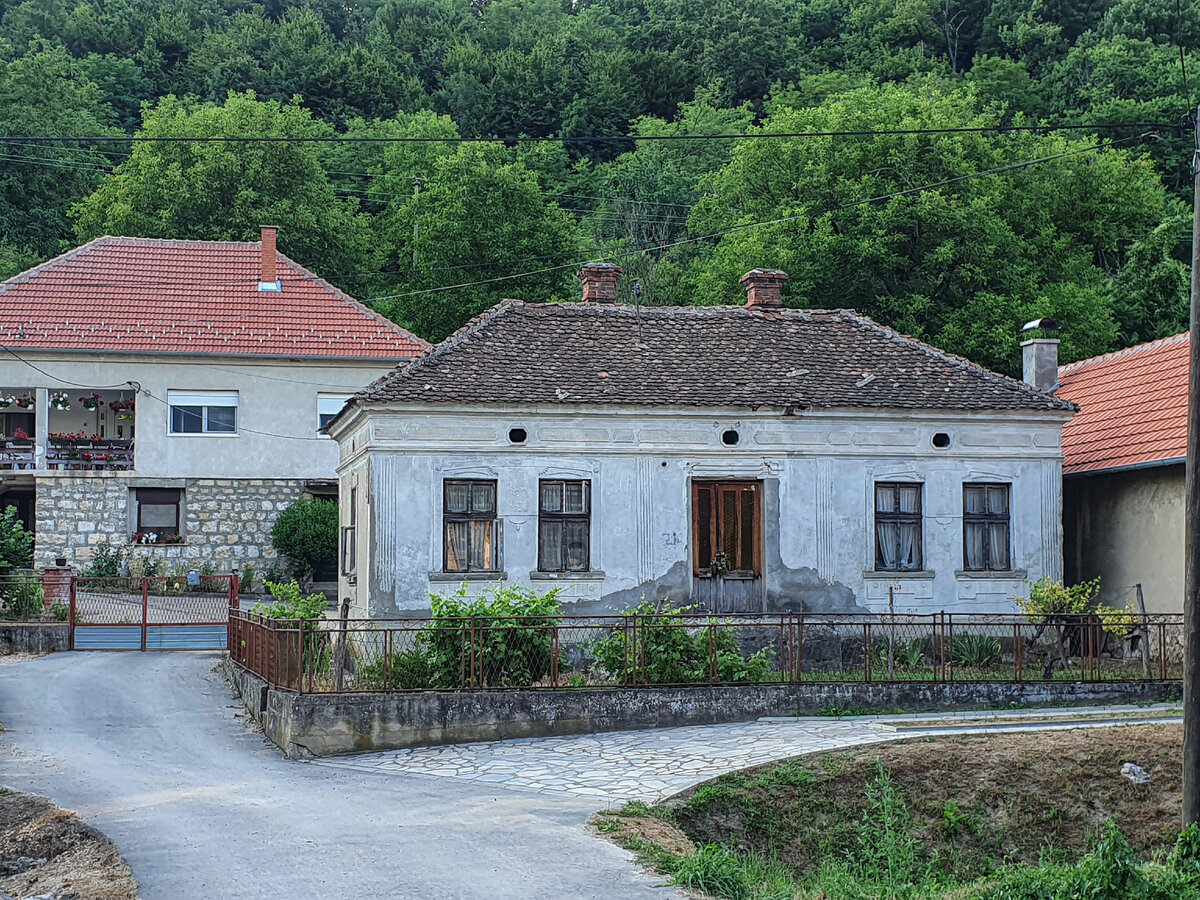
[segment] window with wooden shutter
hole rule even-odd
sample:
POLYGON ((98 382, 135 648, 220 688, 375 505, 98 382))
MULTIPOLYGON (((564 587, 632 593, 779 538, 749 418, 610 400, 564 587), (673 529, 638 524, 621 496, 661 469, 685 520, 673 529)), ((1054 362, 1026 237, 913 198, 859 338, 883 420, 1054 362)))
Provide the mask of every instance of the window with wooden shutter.
POLYGON ((493 480, 445 480, 444 485, 444 572, 492 572, 499 570, 498 534, 496 502, 497 482, 493 480))
POLYGON ((696 574, 712 574, 733 573, 761 575, 761 482, 693 482, 693 524, 694 570, 696 574))

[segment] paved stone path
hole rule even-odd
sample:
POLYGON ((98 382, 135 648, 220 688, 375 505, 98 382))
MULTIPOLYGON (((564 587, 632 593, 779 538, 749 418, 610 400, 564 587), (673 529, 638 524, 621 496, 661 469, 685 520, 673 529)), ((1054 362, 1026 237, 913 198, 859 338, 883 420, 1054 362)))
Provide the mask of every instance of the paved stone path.
MULTIPOLYGON (((777 718, 748 723, 544 738, 534 738, 409 749, 314 760, 313 765, 390 775, 442 777, 506 790, 586 797, 605 803, 639 799, 652 802, 727 772, 792 756, 933 734, 970 733, 999 729, 1020 730, 1113 725, 1113 718, 1083 718, 1091 713, 1070 710, 840 718, 777 718), (1066 721, 1051 721, 1056 713, 1066 721)), ((1173 710, 1140 711, 1132 707, 1111 707, 1101 715, 1126 713, 1168 722, 1173 710)))
POLYGON ((897 739, 896 729, 877 723, 826 721, 809 725, 763 723, 699 726, 554 738, 536 738, 419 748, 316 760, 316 765, 393 774, 441 776, 517 790, 602 798, 605 802, 633 799, 658 799, 725 772, 795 755, 897 739))

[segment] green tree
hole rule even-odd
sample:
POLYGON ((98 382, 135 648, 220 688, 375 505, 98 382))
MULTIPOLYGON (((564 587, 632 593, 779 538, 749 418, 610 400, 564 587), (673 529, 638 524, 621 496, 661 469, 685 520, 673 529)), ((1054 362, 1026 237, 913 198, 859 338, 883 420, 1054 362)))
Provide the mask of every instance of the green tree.
POLYGON ((337 503, 320 499, 303 499, 295 502, 281 512, 272 527, 271 536, 272 547, 295 564, 307 578, 315 571, 333 566, 337 562, 339 517, 337 503))
MULTIPOLYGON (((166 238, 221 240, 254 240, 262 223, 280 226, 280 248, 304 265, 326 275, 358 272, 372 264, 366 218, 356 212, 356 200, 337 197, 321 165, 313 143, 267 142, 182 142, 140 143, 95 192, 75 207, 77 237, 85 240, 104 233, 166 238)), ((230 95, 222 106, 167 97, 145 113, 142 136, 172 138, 207 137, 325 137, 332 132, 298 104, 259 101, 252 92, 230 95)))
MULTIPOLYGON (((71 205, 95 189, 110 164, 110 145, 47 142, 34 144, 5 144, 0 163, 0 241, 45 258, 59 253, 72 233, 67 213, 71 205)), ((98 87, 88 79, 80 66, 61 48, 41 47, 24 56, 5 62, 0 54, 0 136, 26 136, 49 138, 85 135, 115 136, 116 131, 107 125, 108 114, 98 87)))
MULTIPOLYGON (((1085 149, 1095 138, 1010 134, 888 135, 849 141, 827 138, 742 142, 728 165, 711 178, 712 192, 698 203, 690 222, 694 233, 725 233, 709 256, 690 268, 684 281, 700 303, 739 302, 738 275, 755 266, 775 266, 790 272, 789 293, 802 306, 854 307, 894 327, 1001 371, 1018 371, 1017 331, 1022 321, 1049 314, 1064 324, 1062 353, 1067 360, 1110 350, 1118 334, 1108 284, 1129 262, 1129 247, 1147 236, 1174 207, 1148 161, 1131 152, 1083 153, 1013 171, 972 178, 983 171, 1085 149), (957 177, 963 180, 904 196, 888 196, 957 177)), ((971 91, 886 86, 846 92, 813 109, 776 111, 761 127, 783 132, 976 126, 990 122, 971 91)))
POLYGON ((385 314, 431 340, 440 340, 472 317, 505 297, 517 295, 531 301, 561 299, 573 293, 571 263, 578 260, 580 249, 575 222, 542 195, 536 175, 512 159, 508 151, 499 144, 468 144, 435 159, 432 180, 418 195, 404 197, 383 216, 382 227, 387 245, 396 247, 395 267, 412 273, 396 283, 400 296, 377 305, 385 314), (513 282, 487 280, 524 272, 537 273, 513 282), (469 282, 470 286, 448 290, 443 288, 469 282))

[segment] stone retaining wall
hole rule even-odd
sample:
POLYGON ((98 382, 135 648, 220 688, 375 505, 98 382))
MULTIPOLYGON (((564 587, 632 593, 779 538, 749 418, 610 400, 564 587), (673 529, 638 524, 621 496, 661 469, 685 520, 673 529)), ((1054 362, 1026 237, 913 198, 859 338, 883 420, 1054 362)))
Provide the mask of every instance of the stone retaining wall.
POLYGON ((654 688, 629 687, 556 691, 425 692, 421 693, 305 694, 269 688, 263 680, 227 660, 228 677, 268 736, 289 756, 323 756, 421 746, 514 738, 751 721, 763 716, 810 715, 830 707, 916 712, 943 710, 999 708, 1016 703, 1032 706, 1092 705, 1154 701, 1182 695, 1179 682, 1135 682, 1015 684, 986 683, 931 683, 756 685, 712 687, 654 688))
POLYGON ((35 565, 48 568, 57 557, 66 557, 69 566, 85 569, 100 543, 126 544, 133 555, 166 560, 169 568, 186 568, 208 560, 221 572, 253 562, 260 574, 278 558, 270 543, 270 531, 278 512, 305 494, 304 480, 240 479, 197 479, 162 481, 161 487, 185 486, 183 510, 185 543, 173 545, 128 545, 130 522, 130 488, 157 486, 152 479, 117 477, 109 473, 80 473, 76 476, 40 478, 37 484, 35 565))

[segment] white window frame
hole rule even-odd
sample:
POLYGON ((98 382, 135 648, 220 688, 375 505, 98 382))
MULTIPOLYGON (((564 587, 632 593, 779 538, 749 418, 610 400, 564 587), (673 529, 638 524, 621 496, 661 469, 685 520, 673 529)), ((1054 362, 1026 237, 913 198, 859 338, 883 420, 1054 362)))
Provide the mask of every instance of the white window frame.
POLYGON ((237 391, 181 391, 169 390, 167 399, 168 405, 168 434, 172 436, 205 437, 229 437, 238 435, 238 419, 239 395, 237 391), (174 426, 174 412, 177 407, 201 407, 201 431, 175 431, 174 426), (234 425, 232 431, 222 430, 213 430, 209 428, 209 412, 211 408, 234 409, 234 425))
POLYGON ((317 393, 317 427, 319 433, 324 434, 323 430, 325 423, 321 421, 324 416, 332 417, 337 415, 348 401, 355 395, 351 393, 344 394, 334 393, 317 393))

